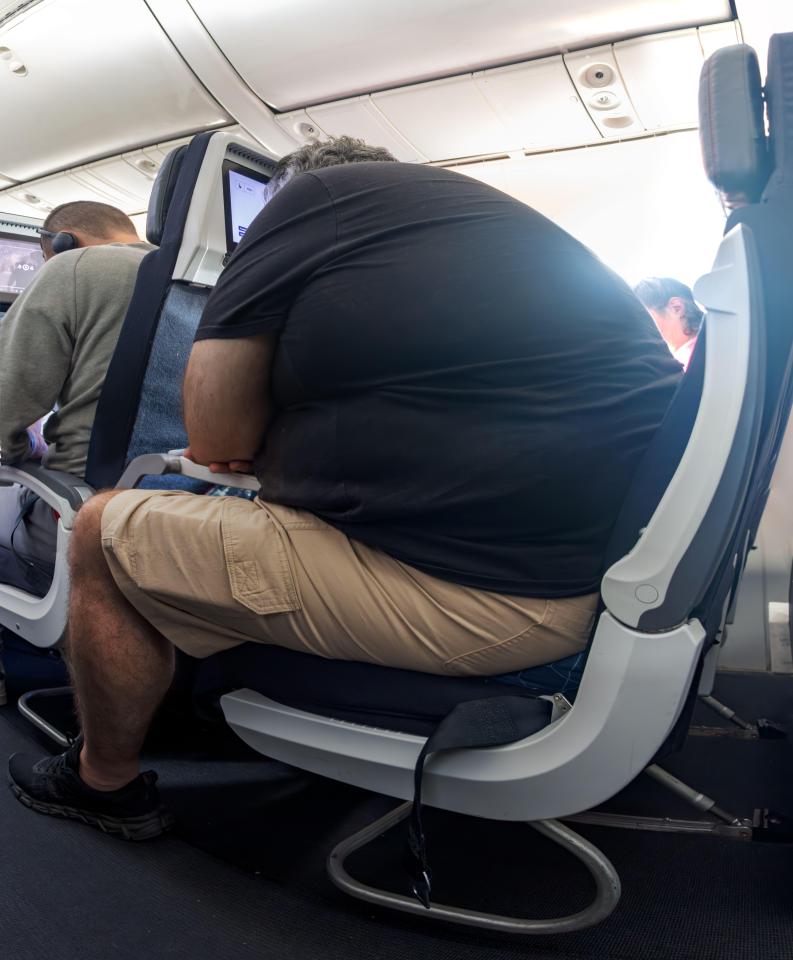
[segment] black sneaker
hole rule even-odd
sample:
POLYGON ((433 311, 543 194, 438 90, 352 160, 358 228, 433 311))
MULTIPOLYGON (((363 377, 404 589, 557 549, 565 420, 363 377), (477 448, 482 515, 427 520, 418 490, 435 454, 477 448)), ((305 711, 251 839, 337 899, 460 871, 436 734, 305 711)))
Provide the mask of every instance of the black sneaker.
POLYGON ((112 791, 100 791, 89 787, 78 775, 81 744, 80 739, 64 753, 38 760, 33 755, 15 753, 9 760, 9 779, 11 790, 20 802, 35 811, 59 817, 78 820, 110 834, 128 840, 145 840, 159 836, 173 825, 173 817, 162 805, 155 784, 158 776, 152 771, 144 772, 122 788, 112 791))

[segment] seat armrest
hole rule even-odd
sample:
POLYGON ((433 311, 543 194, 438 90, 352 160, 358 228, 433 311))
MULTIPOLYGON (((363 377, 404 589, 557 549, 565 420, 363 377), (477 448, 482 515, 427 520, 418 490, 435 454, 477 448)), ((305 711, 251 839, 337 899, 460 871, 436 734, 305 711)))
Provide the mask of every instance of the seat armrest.
POLYGON ((157 476, 165 474, 177 474, 209 483, 215 485, 233 487, 247 490, 258 491, 260 487, 258 480, 250 474, 238 473, 214 473, 207 467, 198 464, 182 455, 183 450, 175 450, 162 454, 148 454, 135 458, 127 467, 116 487, 123 489, 133 489, 144 476, 157 476))
POLYGON ((0 466, 0 481, 19 484, 34 493, 60 515, 61 521, 65 529, 71 529, 75 515, 80 506, 94 494, 93 488, 83 479, 61 471, 52 470, 35 463, 25 463, 18 466, 0 466))

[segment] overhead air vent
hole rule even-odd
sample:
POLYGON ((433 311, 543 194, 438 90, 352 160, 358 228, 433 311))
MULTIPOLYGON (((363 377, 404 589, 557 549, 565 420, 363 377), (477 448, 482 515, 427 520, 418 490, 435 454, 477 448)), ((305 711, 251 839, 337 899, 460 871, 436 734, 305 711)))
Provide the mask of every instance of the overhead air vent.
POLYGON ((231 155, 247 161, 260 167, 265 171, 269 173, 275 168, 275 161, 261 154, 252 151, 237 144, 232 143, 228 148, 228 153, 231 155))
POLYGON ((583 103, 601 134, 608 139, 628 133, 639 134, 645 130, 638 117, 617 65, 611 45, 565 55, 565 63, 583 103))
POLYGON ((28 70, 24 63, 16 57, 13 51, 9 48, 5 46, 0 46, 0 59, 7 67, 10 73, 18 77, 24 77, 28 75, 28 70))
POLYGON ((135 167, 148 176, 155 177, 158 170, 158 166, 156 162, 147 157, 138 158, 134 163, 135 167))

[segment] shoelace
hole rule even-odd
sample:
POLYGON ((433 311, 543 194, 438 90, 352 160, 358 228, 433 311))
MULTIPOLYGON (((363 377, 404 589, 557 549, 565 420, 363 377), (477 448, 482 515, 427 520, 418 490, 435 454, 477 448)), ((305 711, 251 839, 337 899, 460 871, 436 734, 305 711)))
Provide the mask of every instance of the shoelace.
POLYGON ((62 753, 57 755, 42 759, 37 765, 38 772, 53 775, 58 775, 64 773, 69 769, 67 753, 62 753))

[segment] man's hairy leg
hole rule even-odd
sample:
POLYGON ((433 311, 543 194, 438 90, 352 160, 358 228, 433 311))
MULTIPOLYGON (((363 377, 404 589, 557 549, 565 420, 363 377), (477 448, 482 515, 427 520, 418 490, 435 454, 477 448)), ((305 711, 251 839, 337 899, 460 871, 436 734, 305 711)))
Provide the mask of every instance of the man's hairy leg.
POLYGON ((84 738, 80 761, 80 777, 92 788, 108 790, 117 789, 134 779, 139 771, 139 753, 152 718, 170 685, 174 667, 173 646, 143 619, 119 591, 109 570, 101 545, 101 515, 108 501, 122 491, 110 491, 95 496, 79 510, 71 540, 71 587, 67 657, 74 685, 84 738))

